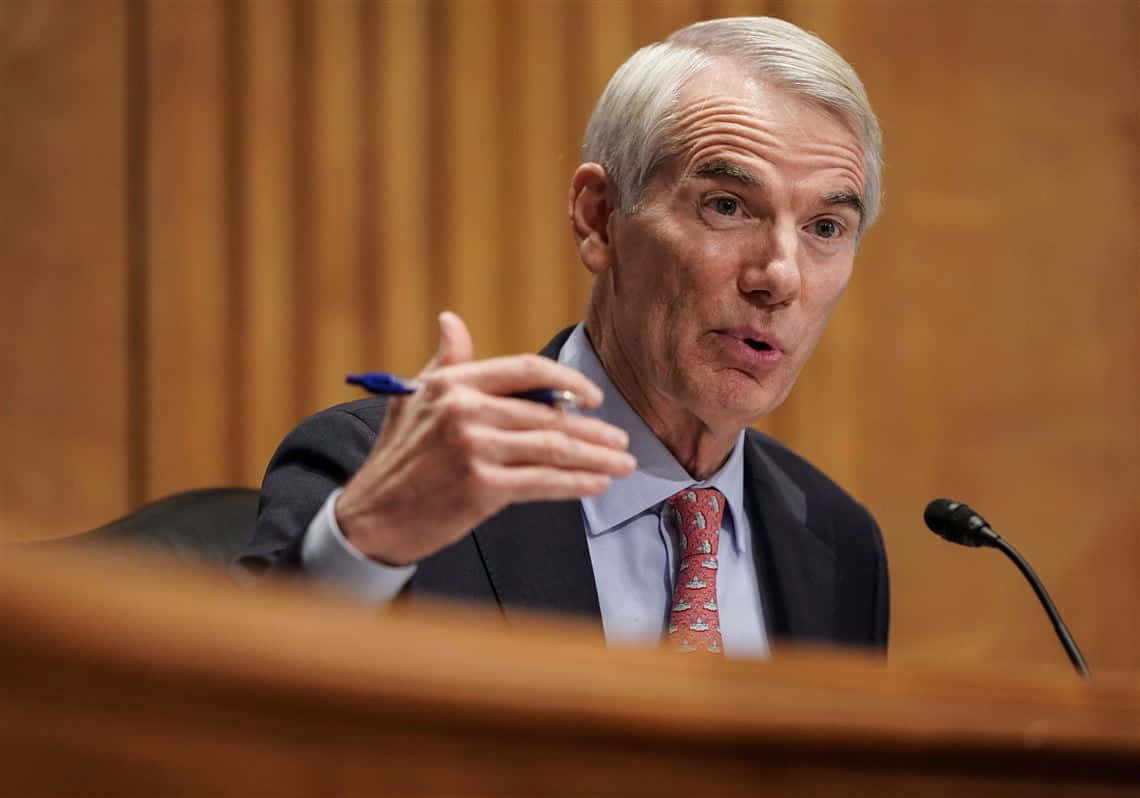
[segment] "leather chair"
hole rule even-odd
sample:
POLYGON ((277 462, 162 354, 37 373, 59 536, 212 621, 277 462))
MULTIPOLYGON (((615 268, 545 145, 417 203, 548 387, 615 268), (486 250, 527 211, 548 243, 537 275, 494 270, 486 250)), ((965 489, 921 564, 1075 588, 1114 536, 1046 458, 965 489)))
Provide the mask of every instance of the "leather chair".
POLYGON ((92 546, 136 549, 161 553, 186 562, 228 566, 251 535, 258 510, 258 490, 236 486, 193 490, 175 494, 153 502, 101 527, 69 537, 31 544, 37 546, 92 546))

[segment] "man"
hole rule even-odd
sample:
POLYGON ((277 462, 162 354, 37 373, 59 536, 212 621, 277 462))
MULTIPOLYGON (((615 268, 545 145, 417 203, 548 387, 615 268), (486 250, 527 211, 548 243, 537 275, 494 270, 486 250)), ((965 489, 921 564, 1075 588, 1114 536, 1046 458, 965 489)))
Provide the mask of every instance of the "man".
POLYGON ((851 274, 857 243, 877 212, 881 164, 879 130, 856 74, 828 45, 788 23, 763 17, 700 22, 634 54, 612 77, 590 120, 569 197, 570 222, 581 260, 595 278, 584 324, 561 332, 539 356, 524 355, 473 362, 471 338, 457 315, 441 314, 439 352, 417 377, 418 392, 396 400, 359 400, 311 417, 286 438, 267 469, 257 530, 243 558, 247 564, 297 568, 340 583, 373 603, 425 595, 498 603, 508 615, 519 607, 598 617, 609 643, 672 646, 741 656, 764 655, 772 638, 885 647, 888 607, 885 557, 878 528, 868 513, 804 460, 747 426, 781 404, 813 349, 851 274), (542 387, 572 391, 581 400, 582 412, 563 412, 508 395, 542 387))

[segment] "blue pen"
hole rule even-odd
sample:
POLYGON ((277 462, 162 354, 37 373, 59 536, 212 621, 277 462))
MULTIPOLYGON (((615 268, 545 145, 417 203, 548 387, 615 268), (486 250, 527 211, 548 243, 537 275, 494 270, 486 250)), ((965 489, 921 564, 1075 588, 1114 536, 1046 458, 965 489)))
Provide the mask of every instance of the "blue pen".
MULTIPOLYGON (((346 376, 346 383, 360 386, 371 393, 385 395, 407 395, 415 392, 416 388, 409 385, 395 375, 378 371, 346 376)), ((510 394, 511 397, 540 403, 560 408, 577 407, 579 403, 577 395, 570 391, 547 388, 510 394)))

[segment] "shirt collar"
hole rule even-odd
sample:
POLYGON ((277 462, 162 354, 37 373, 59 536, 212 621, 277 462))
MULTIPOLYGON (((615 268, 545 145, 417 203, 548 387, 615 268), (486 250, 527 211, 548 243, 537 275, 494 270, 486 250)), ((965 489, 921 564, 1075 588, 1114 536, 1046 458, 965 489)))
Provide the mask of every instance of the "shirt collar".
POLYGON ((598 496, 582 498, 582 504, 589 535, 596 536, 611 532, 631 519, 655 507, 677 492, 688 487, 715 487, 724 495, 728 509, 724 523, 725 528, 731 530, 738 553, 747 551, 741 524, 733 523, 733 519, 743 517, 743 454, 744 430, 740 432, 730 456, 719 470, 707 480, 696 482, 656 436, 613 384, 593 349, 581 323, 572 332, 559 353, 558 361, 579 371, 596 384, 604 393, 604 403, 594 411, 571 410, 597 418, 626 430, 630 438, 629 451, 637 459, 637 467, 629 476, 613 480, 608 490, 598 496))

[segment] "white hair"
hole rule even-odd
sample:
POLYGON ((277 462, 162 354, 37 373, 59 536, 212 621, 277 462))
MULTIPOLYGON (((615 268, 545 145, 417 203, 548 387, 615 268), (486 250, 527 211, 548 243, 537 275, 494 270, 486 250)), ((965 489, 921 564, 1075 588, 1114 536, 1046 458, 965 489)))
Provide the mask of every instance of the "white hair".
POLYGON ((788 22, 770 17, 739 17, 699 22, 677 31, 663 41, 639 49, 613 75, 602 94, 587 125, 582 150, 583 161, 600 163, 614 182, 622 212, 635 211, 654 171, 670 153, 674 106, 684 85, 720 57, 741 64, 757 79, 770 84, 836 114, 857 135, 864 153, 863 217, 860 232, 869 227, 879 211, 881 198, 882 149, 881 133, 864 88, 853 68, 832 48, 816 36, 788 22))

